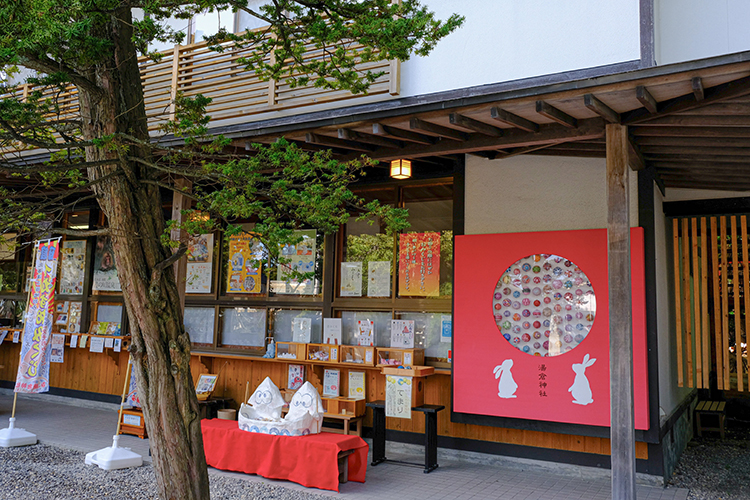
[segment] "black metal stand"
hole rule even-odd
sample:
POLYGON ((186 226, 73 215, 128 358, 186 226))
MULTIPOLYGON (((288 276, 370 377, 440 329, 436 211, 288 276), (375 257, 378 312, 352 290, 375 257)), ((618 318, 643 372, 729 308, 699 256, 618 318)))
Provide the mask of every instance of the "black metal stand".
POLYGON ((372 457, 371 465, 375 466, 386 461, 399 464, 424 466, 424 473, 428 473, 438 468, 437 457, 437 415, 439 411, 443 410, 446 406, 438 405, 424 405, 412 408, 412 411, 418 411, 424 413, 425 417, 425 460, 424 464, 417 464, 406 462, 387 459, 385 455, 386 428, 385 405, 385 401, 379 400, 367 403, 368 407, 372 408, 373 412, 373 434, 372 457))

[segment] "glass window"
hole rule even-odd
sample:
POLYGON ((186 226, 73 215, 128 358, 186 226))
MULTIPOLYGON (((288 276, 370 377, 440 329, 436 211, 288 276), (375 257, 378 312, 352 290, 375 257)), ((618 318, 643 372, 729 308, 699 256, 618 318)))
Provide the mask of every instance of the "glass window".
POLYGON ((369 320, 374 322, 375 346, 380 347, 390 347, 390 326, 392 315, 390 312, 350 311, 342 311, 341 315, 342 323, 342 345, 358 345, 358 321, 363 320, 369 320))
MULTIPOLYGON (((383 234, 379 219, 359 220, 354 214, 344 226, 344 236, 345 240, 343 262, 355 263, 361 263, 361 292, 358 296, 356 292, 352 293, 340 294, 341 289, 356 288, 350 283, 342 282, 337 295, 375 297, 391 297, 392 285, 391 281, 394 252, 394 237, 383 234)), ((392 188, 366 190, 356 192, 367 202, 378 200, 381 204, 396 205, 396 190, 392 188)), ((346 275, 340 278, 347 280, 346 275)))
POLYGON ((240 307, 222 308, 220 312, 220 321, 221 345, 225 347, 242 348, 265 347, 266 331, 266 313, 265 309, 259 309, 240 307))
POLYGON ((275 341, 290 342, 294 341, 293 337, 293 333, 295 325, 305 325, 307 322, 295 321, 296 320, 310 319, 310 343, 322 343, 322 312, 313 310, 300 310, 276 309, 271 311, 273 336, 275 341))
POLYGON ((311 229, 295 231, 294 239, 302 238, 298 243, 287 245, 280 249, 278 262, 275 269, 271 269, 270 278, 270 295, 320 296, 321 290, 323 271, 324 234, 311 229), (313 278, 301 280, 292 277, 292 273, 314 273, 313 278))
POLYGON ((409 210, 410 229, 399 237, 399 297, 452 297, 453 248, 453 190, 452 185, 427 186, 404 188, 403 192, 404 208, 409 210))
POLYGON ((425 357, 444 359, 448 359, 448 351, 451 347, 450 337, 447 337, 447 342, 441 342, 442 336, 443 321, 450 321, 451 315, 444 313, 429 313, 407 312, 401 312, 396 314, 399 320, 414 320, 415 340, 415 348, 421 348, 425 349, 425 357))
POLYGON ((185 328, 189 335, 192 343, 211 346, 213 343, 213 338, 215 314, 215 309, 212 307, 186 307, 184 313, 184 322, 185 328))
POLYGON ((119 323, 122 321, 122 317, 123 305, 99 304, 97 308, 97 314, 96 321, 101 322, 112 322, 119 323))

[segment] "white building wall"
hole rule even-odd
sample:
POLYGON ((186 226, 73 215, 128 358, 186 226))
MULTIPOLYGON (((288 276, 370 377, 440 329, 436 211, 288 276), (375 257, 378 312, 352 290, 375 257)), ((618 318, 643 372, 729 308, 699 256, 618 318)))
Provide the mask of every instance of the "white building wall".
MULTIPOLYGON (((524 155, 502 160, 489 160, 473 156, 466 156, 465 221, 465 234, 482 234, 607 228, 606 177, 605 159, 573 158, 524 155)), ((638 225, 637 173, 631 171, 629 176, 630 182, 630 220, 633 227, 638 225)))
POLYGON ((441 41, 427 58, 414 58, 402 64, 401 96, 411 96, 513 80, 640 59, 640 27, 639 0, 565 0, 539 0, 529 1, 507 0, 475 0, 464 2, 448 0, 424 0, 425 4, 443 20, 454 12, 466 17, 464 26, 441 41))
POLYGON ((750 21, 750 1, 744 0, 654 0, 656 59, 658 64, 668 64, 750 50, 750 31, 747 26, 750 21))

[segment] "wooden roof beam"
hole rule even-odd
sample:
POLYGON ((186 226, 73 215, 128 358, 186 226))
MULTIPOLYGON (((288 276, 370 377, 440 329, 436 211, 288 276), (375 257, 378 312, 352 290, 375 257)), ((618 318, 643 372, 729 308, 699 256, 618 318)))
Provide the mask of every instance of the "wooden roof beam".
POLYGON ((690 127, 670 126, 652 127, 632 126, 631 133, 636 136, 651 137, 696 137, 735 138, 750 138, 750 127, 690 127))
POLYGON ((697 102, 693 92, 658 103, 656 113, 644 108, 636 109, 622 115, 622 123, 629 125, 637 124, 644 121, 648 121, 675 113, 680 113, 707 106, 711 104, 745 96, 750 94, 750 75, 729 82, 704 89, 704 98, 697 102))
POLYGON ((733 181, 727 182, 721 182, 705 180, 697 181, 693 180, 671 179, 663 179, 666 188, 681 188, 704 189, 708 189, 730 191, 750 191, 750 183, 746 184, 742 184, 733 181))
POLYGON ((658 144, 652 145, 639 144, 639 148, 646 157, 656 154, 663 155, 703 155, 701 156, 714 155, 725 156, 737 158, 750 159, 750 148, 746 147, 721 147, 721 148, 701 146, 690 146, 685 144, 669 145, 658 144))
POLYGON ((600 118, 581 120, 578 128, 572 129, 556 124, 547 124, 540 126, 540 131, 534 134, 519 130, 506 130, 503 137, 490 137, 477 135, 462 143, 457 143, 453 141, 440 141, 431 146, 409 145, 395 154, 384 150, 380 150, 371 155, 374 159, 387 160, 403 157, 414 158, 446 154, 464 154, 479 151, 495 151, 500 149, 569 142, 583 140, 598 139, 604 136, 604 121, 600 118))
POLYGON ((338 138, 345 140, 358 142, 388 148, 403 148, 405 144, 401 141, 393 140, 379 136, 363 134, 353 130, 341 128, 338 131, 338 138))
POLYGON ((746 164, 750 166, 750 151, 747 157, 738 156, 720 155, 691 155, 669 154, 664 154, 652 153, 644 155, 646 161, 653 163, 663 162, 693 164, 704 164, 708 163, 725 164, 746 164))
POLYGON ((629 164, 630 168, 634 171, 638 171, 646 169, 646 163, 644 158, 638 147, 629 138, 628 143, 628 156, 629 164))
POLYGON ((491 117, 496 120, 506 124, 525 131, 534 133, 539 131, 539 125, 531 121, 497 107, 491 107, 491 117))
POLYGON ((447 127, 422 120, 415 117, 410 119, 410 129, 414 130, 418 130, 427 134, 439 137, 463 142, 469 139, 469 134, 447 127))
POLYGON ((536 103, 536 112, 568 128, 575 128, 579 125, 577 119, 541 100, 537 100, 536 103))
POLYGON ((369 144, 365 144, 360 142, 347 140, 311 133, 307 133, 306 136, 305 142, 324 146, 368 153, 375 151, 377 147, 369 144))
POLYGON ((500 137, 503 135, 503 130, 493 126, 466 116, 456 113, 451 113, 449 116, 450 123, 487 136, 500 137))
POLYGON ((597 114, 610 123, 620 123, 621 119, 620 115, 592 94, 586 94, 584 97, 584 103, 585 107, 597 114))
POLYGON ((648 112, 653 114, 658 112, 658 104, 654 97, 650 93, 645 86, 636 86, 636 97, 648 112))
POLYGON ((694 77, 691 81, 693 93, 696 101, 702 101, 705 97, 705 93, 701 77, 694 77))
POLYGON ((411 142, 424 145, 431 145, 437 142, 435 138, 410 131, 391 127, 378 123, 373 123, 373 135, 411 142))

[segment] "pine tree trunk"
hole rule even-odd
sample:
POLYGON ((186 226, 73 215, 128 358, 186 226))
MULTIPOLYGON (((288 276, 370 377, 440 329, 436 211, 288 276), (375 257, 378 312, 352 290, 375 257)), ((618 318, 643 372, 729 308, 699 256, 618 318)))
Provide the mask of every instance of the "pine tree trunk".
MULTIPOLYGON (((199 500, 209 499, 209 487, 197 401, 190 371, 190 341, 183 325, 179 297, 172 266, 163 264, 171 255, 171 250, 159 242, 165 226, 158 187, 146 182, 158 179, 159 172, 129 158, 136 157, 150 162, 151 154, 147 147, 130 146, 128 150, 88 147, 85 153, 88 161, 117 158, 117 165, 89 168, 89 180, 98 180, 94 190, 112 233, 113 249, 132 336, 131 353, 150 443, 160 496, 164 499, 199 500)), ((99 138, 112 134, 126 134, 148 142, 147 122, 136 52, 132 39, 132 21, 129 8, 123 8, 115 13, 102 35, 114 42, 112 59, 100 64, 87 76, 101 88, 101 93, 79 88, 85 139, 99 138)))

